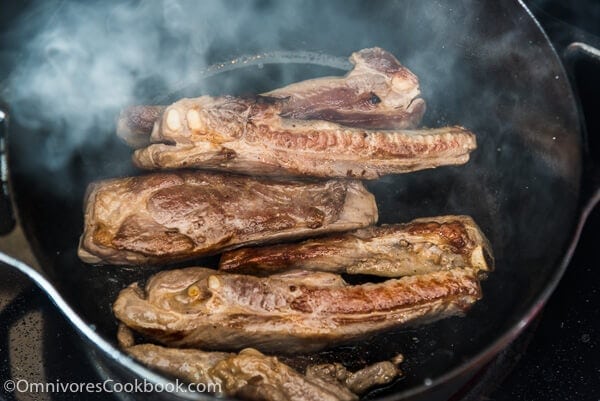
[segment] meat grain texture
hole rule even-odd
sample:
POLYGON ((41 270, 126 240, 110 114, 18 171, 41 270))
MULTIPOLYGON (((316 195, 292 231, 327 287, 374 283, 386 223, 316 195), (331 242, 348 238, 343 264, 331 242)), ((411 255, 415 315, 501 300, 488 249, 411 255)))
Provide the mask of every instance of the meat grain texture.
POLYGON ((219 263, 219 270, 238 273, 265 275, 295 269, 301 269, 353 274, 365 274, 388 277, 396 277, 428 273, 441 270, 448 270, 456 268, 470 268, 483 271, 493 270, 493 259, 489 242, 471 217, 451 215, 417 219, 407 223, 367 227, 350 232, 309 239, 299 243, 291 243, 260 247, 247 247, 223 253, 219 263))
POLYGON ((344 231, 374 224, 377 220, 377 210, 374 198, 359 181, 345 180, 310 181, 279 180, 193 171, 178 171, 102 181, 91 185, 86 196, 84 232, 80 240, 79 257, 85 262, 99 264, 159 264, 185 260, 245 245, 305 237, 331 232, 344 231))
POLYGON ((231 97, 215 97, 204 96, 196 99, 182 99, 168 107, 159 122, 155 125, 150 139, 152 144, 134 152, 133 160, 137 166, 146 169, 196 168, 250 174, 375 179, 384 175, 410 172, 445 165, 465 164, 469 159, 469 155, 476 147, 475 135, 464 127, 456 126, 431 129, 405 130, 372 130, 364 128, 349 127, 322 120, 297 120, 282 118, 280 114, 282 109, 280 103, 267 98, 242 99, 231 97))
POLYGON ((162 344, 177 347, 196 347, 201 349, 234 350, 251 347, 261 351, 287 353, 312 352, 326 347, 367 337, 386 329, 426 322, 453 315, 461 315, 482 296, 477 273, 470 269, 456 269, 394 279, 375 284, 348 285, 339 275, 322 272, 297 271, 261 277, 223 273, 212 269, 196 267, 159 272, 149 280, 144 289, 135 283, 122 290, 113 306, 116 318, 130 328, 162 344))

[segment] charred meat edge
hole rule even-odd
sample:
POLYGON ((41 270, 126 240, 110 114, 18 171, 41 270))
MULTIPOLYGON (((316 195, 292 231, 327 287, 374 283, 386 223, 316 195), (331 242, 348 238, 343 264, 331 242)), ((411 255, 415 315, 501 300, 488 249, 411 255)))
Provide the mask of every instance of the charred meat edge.
POLYGON ((409 223, 374 226, 344 233, 309 239, 299 243, 278 244, 270 246, 242 248, 222 253, 218 269, 234 273, 265 275, 295 269, 326 271, 334 273, 365 274, 388 277, 396 277, 426 273, 457 268, 470 268, 483 271, 490 271, 494 268, 491 247, 488 240, 471 217, 450 215, 415 219, 409 223))

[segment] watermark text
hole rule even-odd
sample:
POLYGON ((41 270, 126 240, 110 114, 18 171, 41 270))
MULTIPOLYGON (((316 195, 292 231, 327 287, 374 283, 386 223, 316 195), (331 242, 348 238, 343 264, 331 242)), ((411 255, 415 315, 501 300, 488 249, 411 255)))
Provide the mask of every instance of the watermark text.
POLYGON ((105 380, 101 382, 63 382, 59 380, 52 382, 31 382, 25 379, 6 380, 3 384, 4 390, 9 393, 120 393, 141 393, 164 392, 186 392, 209 393, 221 393, 221 387, 220 383, 188 383, 177 380, 173 382, 160 383, 156 383, 145 380, 135 380, 131 382, 121 382, 110 379, 105 380))

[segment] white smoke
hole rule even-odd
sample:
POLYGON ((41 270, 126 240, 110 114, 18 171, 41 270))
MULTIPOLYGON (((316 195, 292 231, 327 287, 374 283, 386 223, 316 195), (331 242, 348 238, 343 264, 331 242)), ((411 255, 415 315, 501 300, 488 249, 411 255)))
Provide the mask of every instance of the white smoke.
POLYGON ((259 2, 193 1, 164 0, 148 2, 130 2, 118 4, 100 1, 94 2, 67 2, 52 0, 36 3, 16 21, 5 36, 19 42, 19 57, 18 66, 3 86, 1 94, 10 104, 13 115, 21 125, 31 129, 46 129, 55 137, 45 137, 48 147, 48 167, 59 168, 71 158, 71 152, 84 142, 102 144, 110 133, 115 117, 122 107, 144 101, 169 90, 181 82, 192 82, 210 63, 226 61, 255 49, 281 49, 277 32, 297 29, 298 19, 293 17, 295 8, 284 2, 275 2, 262 10, 259 2), (240 28, 261 20, 271 23, 251 38, 240 33, 240 28), (236 54, 228 54, 232 49, 236 54))

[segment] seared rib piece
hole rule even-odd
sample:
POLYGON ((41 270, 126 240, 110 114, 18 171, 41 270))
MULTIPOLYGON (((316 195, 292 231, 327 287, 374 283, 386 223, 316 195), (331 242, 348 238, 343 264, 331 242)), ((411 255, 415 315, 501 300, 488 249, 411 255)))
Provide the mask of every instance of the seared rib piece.
MULTIPOLYGON (((418 79, 414 74, 400 64, 392 54, 380 48, 370 48, 353 53, 349 59, 355 67, 343 77, 325 77, 298 82, 269 92, 263 95, 281 100, 281 117, 297 119, 324 120, 346 125, 375 129, 403 129, 416 127, 420 121, 425 110, 425 102, 419 97, 420 93, 418 79)), ((117 133, 133 147, 141 147, 149 144, 149 137, 154 123, 164 111, 165 106, 132 106, 124 110, 119 118, 117 133)))
POLYGON ((276 180, 200 172, 181 171, 102 181, 90 185, 86 199, 84 232, 80 241, 79 256, 84 262, 100 264, 157 264, 189 259, 248 244, 256 244, 283 239, 300 238, 323 233, 349 230, 370 225, 377 221, 377 210, 373 195, 367 191, 360 182, 347 180, 310 181, 276 180))
POLYGON ((395 279, 375 284, 349 285, 338 275, 330 273, 299 271, 264 277, 229 274, 205 268, 188 268, 161 272, 152 277, 143 289, 136 283, 122 290, 113 306, 115 316, 127 326, 155 341, 175 347, 198 347, 204 349, 237 349, 252 347, 263 351, 289 353, 316 351, 327 346, 360 339, 389 328, 426 322, 452 315, 460 315, 482 296, 475 271, 468 269, 457 269, 395 279))
POLYGON ((206 352, 194 349, 173 349, 150 344, 143 344, 126 348, 127 352, 140 361, 163 372, 193 383, 202 383, 220 395, 238 397, 249 400, 274 401, 348 401, 359 399, 351 390, 363 391, 375 385, 387 384, 395 379, 400 373, 397 367, 390 362, 380 362, 355 373, 348 373, 342 365, 321 365, 309 368, 305 376, 281 362, 275 357, 266 356, 254 349, 244 349, 237 354, 220 352, 206 352), (338 377, 332 375, 334 370, 338 377))
POLYGON ((302 269, 354 274, 370 274, 379 276, 394 277, 427 273, 435 271, 466 267, 485 271, 493 269, 493 260, 489 243, 475 222, 469 216, 442 216, 416 219, 408 223, 363 228, 350 232, 313 239, 298 243, 244 248, 224 253, 220 260, 219 269, 231 272, 257 274, 264 275, 294 269, 302 269))
POLYGON ((244 349, 238 354, 218 352, 205 352, 193 349, 173 349, 150 344, 132 346, 126 350, 137 359, 150 366, 190 382, 202 383, 217 391, 217 395, 224 395, 253 400, 291 400, 303 401, 312 400, 316 401, 325 400, 337 401, 346 400, 358 400, 357 396, 340 384, 310 379, 280 362, 274 357, 268 357, 253 349, 244 349))
POLYGON ((349 59, 355 67, 343 77, 325 77, 299 82, 264 94, 264 95, 284 100, 280 116, 286 118, 308 120, 324 120, 348 126, 376 129, 402 129, 415 128, 419 123, 425 111, 425 101, 421 99, 418 78, 398 61, 392 54, 380 48, 369 48, 353 53, 349 59))
POLYGON ((373 131, 360 128, 351 128, 324 121, 312 120, 289 120, 278 117, 281 109, 278 103, 265 98, 245 99, 227 97, 215 98, 206 96, 194 99, 183 99, 168 107, 159 124, 155 125, 151 138, 152 145, 135 151, 133 160, 139 167, 149 169, 191 167, 236 172, 246 174, 312 176, 321 177, 354 177, 364 179, 374 179, 387 174, 402 173, 445 165, 462 164, 468 161, 470 152, 477 147, 474 134, 462 127, 457 127, 404 131, 373 131))

